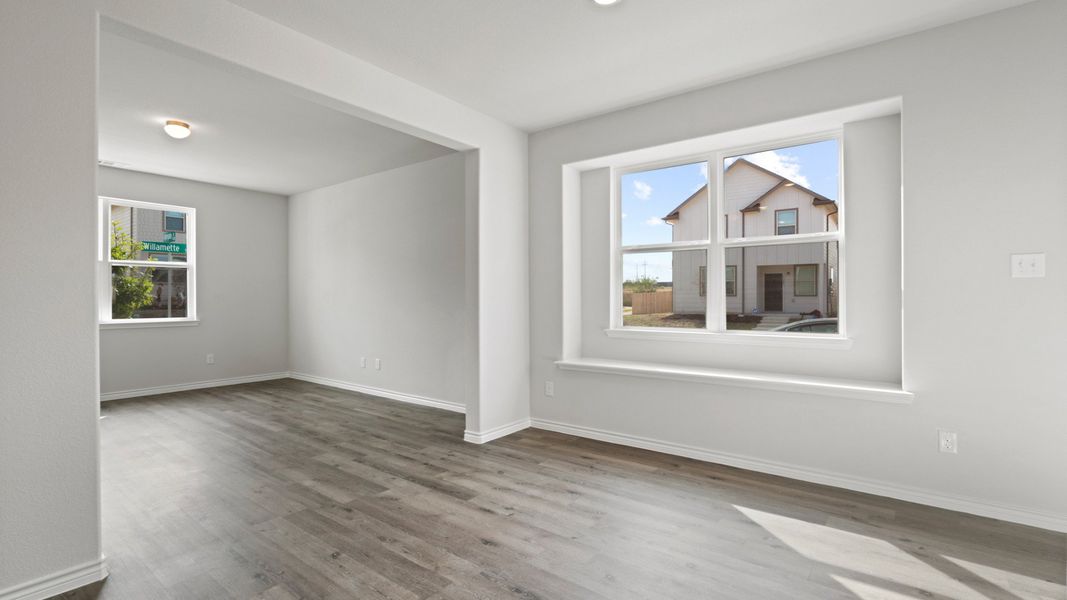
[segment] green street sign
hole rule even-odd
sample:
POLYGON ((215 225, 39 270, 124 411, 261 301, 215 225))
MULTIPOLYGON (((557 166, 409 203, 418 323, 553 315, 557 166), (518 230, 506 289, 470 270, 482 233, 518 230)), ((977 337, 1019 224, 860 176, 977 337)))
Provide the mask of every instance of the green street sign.
POLYGON ((148 252, 179 254, 186 254, 186 244, 182 243, 164 242, 142 241, 141 246, 142 250, 148 252))

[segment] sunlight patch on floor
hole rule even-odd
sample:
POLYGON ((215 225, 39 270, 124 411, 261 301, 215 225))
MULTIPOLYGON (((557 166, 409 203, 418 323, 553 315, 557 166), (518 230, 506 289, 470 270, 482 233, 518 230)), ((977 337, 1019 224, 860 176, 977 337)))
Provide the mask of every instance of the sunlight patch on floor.
POLYGON ((943 555, 945 559, 951 562, 1000 588, 1012 590, 1015 596, 1029 600, 1044 600, 1048 598, 1062 598, 1067 597, 1067 590, 1063 585, 1051 582, 991 566, 973 562, 951 556, 943 555))
MULTIPOLYGON (((987 600, 985 596, 884 540, 755 509, 734 505, 736 509, 800 555, 828 566, 886 581, 889 588, 919 589, 961 600, 987 600)), ((892 594, 885 589, 867 584, 861 584, 870 588, 865 592, 872 595, 877 589, 882 595, 859 596, 863 598, 910 598, 915 596, 892 594)))
POLYGON ((915 596, 897 592, 873 585, 845 577, 836 575, 831 575, 832 578, 860 600, 915 600, 915 596))

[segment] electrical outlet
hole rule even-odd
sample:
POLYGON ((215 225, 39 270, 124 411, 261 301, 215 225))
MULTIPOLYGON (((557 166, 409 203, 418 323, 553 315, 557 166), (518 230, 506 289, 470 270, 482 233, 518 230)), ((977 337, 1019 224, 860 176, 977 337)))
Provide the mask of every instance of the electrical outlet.
POLYGON ((215 364, 215 355, 212 353, 210 353, 206 355, 206 363, 209 364, 215 364))
POLYGON ((942 430, 938 430, 939 440, 939 451, 945 453, 958 454, 958 445, 957 434, 954 432, 942 430))
POLYGON ((379 358, 375 358, 375 369, 377 370, 381 370, 381 359, 379 358))
POLYGON ((367 366, 367 361, 366 357, 361 357, 360 362, 361 368, 366 368, 367 366))
POLYGON ((544 386, 544 392, 545 396, 550 397, 554 397, 554 381, 545 381, 544 386))

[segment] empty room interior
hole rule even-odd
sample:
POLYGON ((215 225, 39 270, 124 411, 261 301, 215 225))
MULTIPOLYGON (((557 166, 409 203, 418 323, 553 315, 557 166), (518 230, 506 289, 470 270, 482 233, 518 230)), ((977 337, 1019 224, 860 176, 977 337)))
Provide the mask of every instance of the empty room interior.
POLYGON ((1060 0, 536 0, 187 0, 15 0, 0 3, 0 165, 0 258, 0 600, 370 599, 429 600, 556 599, 1067 600, 1067 66, 1067 3, 1060 0))

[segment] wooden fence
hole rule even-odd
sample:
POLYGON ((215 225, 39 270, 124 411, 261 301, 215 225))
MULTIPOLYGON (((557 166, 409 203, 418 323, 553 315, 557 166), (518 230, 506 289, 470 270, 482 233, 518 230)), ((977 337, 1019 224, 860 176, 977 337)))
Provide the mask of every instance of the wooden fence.
POLYGON ((665 313, 669 313, 673 312, 673 291, 668 291, 664 292, 633 293, 631 297, 632 314, 637 315, 642 314, 665 313))

